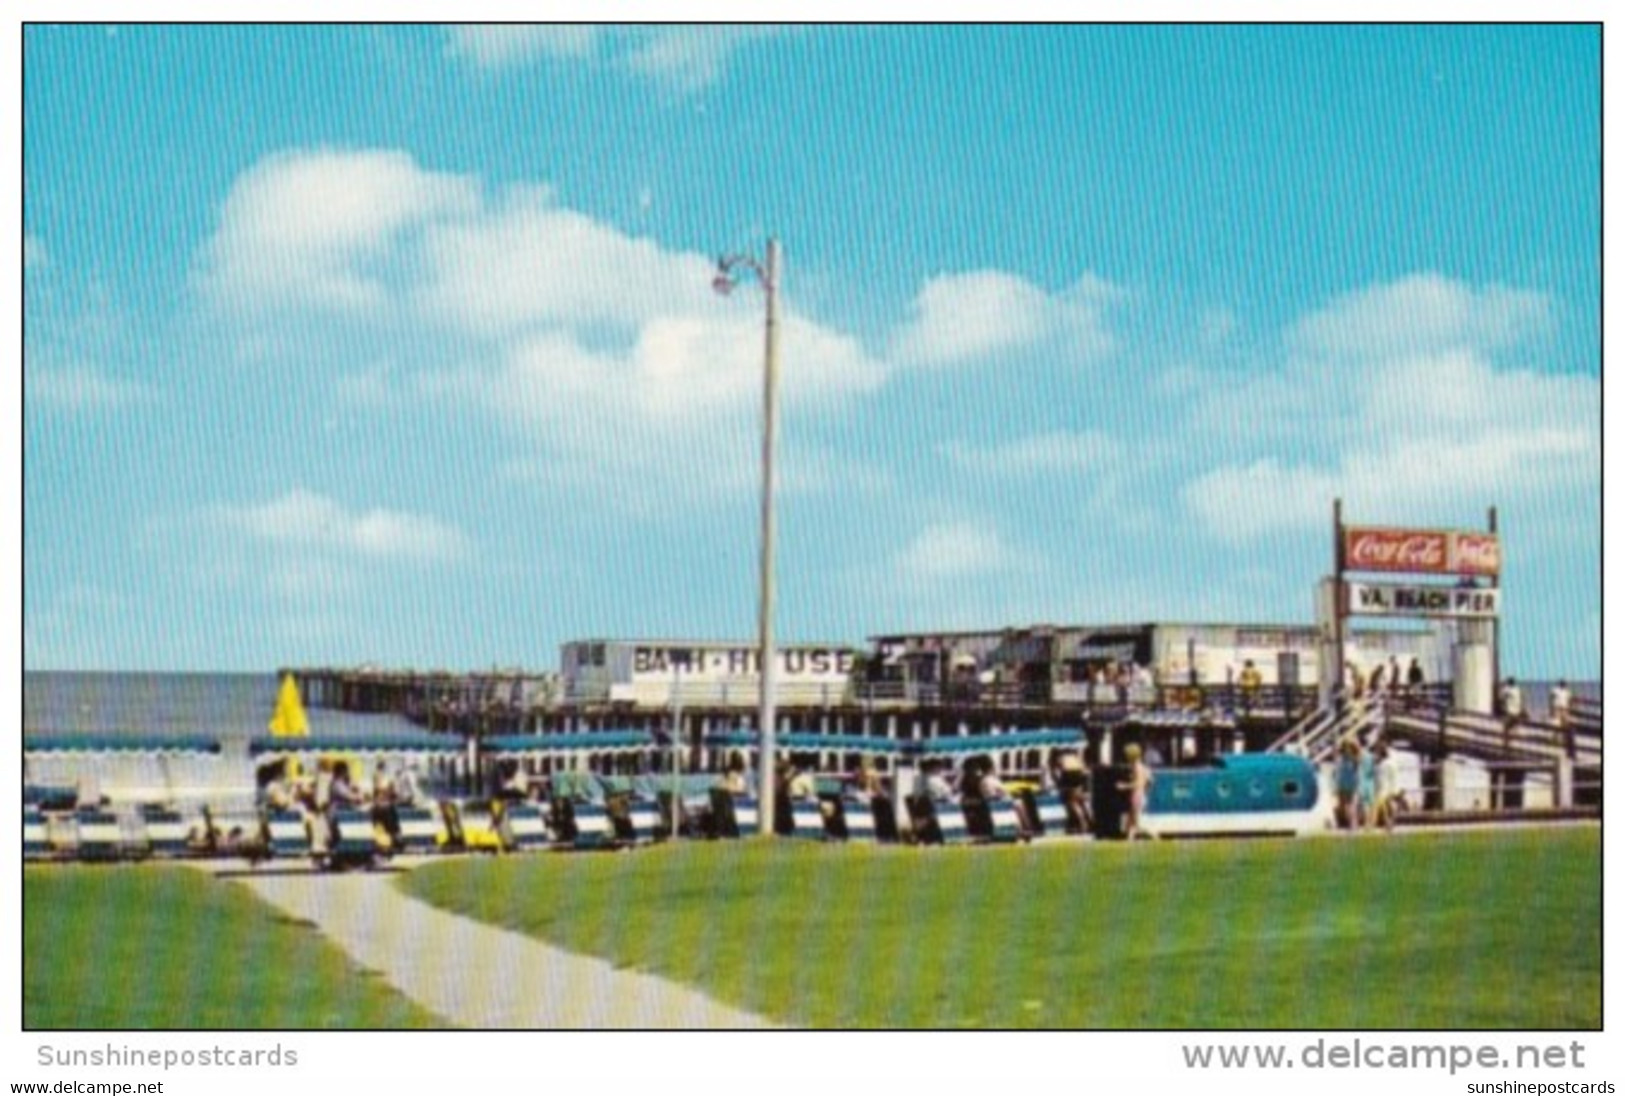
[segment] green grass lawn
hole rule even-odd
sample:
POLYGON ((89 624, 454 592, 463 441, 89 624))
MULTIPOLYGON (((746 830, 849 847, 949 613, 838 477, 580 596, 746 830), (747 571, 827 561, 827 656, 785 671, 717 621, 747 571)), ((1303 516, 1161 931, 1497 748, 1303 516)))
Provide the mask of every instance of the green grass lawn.
POLYGON ((398 884, 437 905, 702 988, 717 998, 790 1024, 824 1027, 953 1027, 1399 1029, 1597 1028, 1601 1018, 1601 830, 1585 827, 1315 839, 934 849, 748 842, 692 844, 619 855, 554 855, 448 862, 422 868, 398 884))
POLYGON ((24 1025, 34 1029, 263 1029, 447 1027, 447 1023, 356 966, 310 927, 297 924, 238 887, 185 868, 150 865, 29 867, 24 873, 24 1025))

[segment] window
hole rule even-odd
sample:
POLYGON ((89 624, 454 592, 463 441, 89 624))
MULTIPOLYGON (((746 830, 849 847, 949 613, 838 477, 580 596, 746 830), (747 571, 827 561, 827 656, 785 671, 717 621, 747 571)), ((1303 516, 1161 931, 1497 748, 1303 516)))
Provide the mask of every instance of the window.
POLYGON ((1300 795, 1301 787, 1297 781, 1290 780, 1282 782, 1281 793, 1286 799, 1295 799, 1300 795))

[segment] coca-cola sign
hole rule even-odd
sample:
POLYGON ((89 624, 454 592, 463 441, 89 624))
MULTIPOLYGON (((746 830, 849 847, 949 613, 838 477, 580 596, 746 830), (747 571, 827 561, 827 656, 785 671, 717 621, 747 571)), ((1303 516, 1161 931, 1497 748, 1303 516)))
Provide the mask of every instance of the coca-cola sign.
POLYGON ((1453 538, 1452 571, 1459 574, 1482 575, 1498 575, 1500 571, 1500 552, 1498 536, 1494 534, 1457 532, 1453 538))
POLYGON ((1352 527, 1345 530, 1345 566, 1347 570, 1415 573, 1450 573, 1449 533, 1439 531, 1427 531, 1352 527))
POLYGON ((1344 568, 1349 571, 1430 574, 1498 575, 1500 571, 1500 552, 1498 535, 1490 533, 1360 527, 1349 527, 1344 529, 1345 541, 1344 568))

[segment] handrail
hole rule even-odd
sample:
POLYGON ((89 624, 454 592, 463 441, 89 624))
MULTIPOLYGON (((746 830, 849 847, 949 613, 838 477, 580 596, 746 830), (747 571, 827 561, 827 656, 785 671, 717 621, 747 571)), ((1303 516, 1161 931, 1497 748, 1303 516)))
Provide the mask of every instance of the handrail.
POLYGON ((1502 717, 1438 708, 1413 710, 1396 714, 1391 723, 1417 737, 1433 738, 1446 747, 1453 745, 1481 755, 1546 760, 1563 757, 1587 763, 1600 763, 1602 746, 1600 730, 1574 725, 1562 726, 1531 719, 1507 720, 1502 717))

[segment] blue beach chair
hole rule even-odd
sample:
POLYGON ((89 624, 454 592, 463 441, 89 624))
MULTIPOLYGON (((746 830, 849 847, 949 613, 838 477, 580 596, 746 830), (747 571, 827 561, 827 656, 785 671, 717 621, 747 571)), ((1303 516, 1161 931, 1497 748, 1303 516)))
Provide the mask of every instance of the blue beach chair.
POLYGON ((52 851, 48 838, 46 817, 36 806, 25 807, 23 832, 24 840, 24 859, 31 861, 42 861, 52 858, 52 851))
POLYGON ((796 838, 810 840, 824 840, 827 834, 820 801, 816 799, 797 799, 790 802, 790 810, 792 826, 791 835, 796 838))
POLYGON ((631 824, 633 841, 640 843, 649 843, 669 834, 669 829, 662 829, 662 820, 659 804, 651 800, 635 798, 628 803, 628 817, 631 824))
POLYGON ((123 839, 119 819, 112 813, 105 810, 85 808, 75 814, 78 836, 78 854, 81 859, 89 861, 107 861, 119 859, 123 853, 123 839))
POLYGON ((1035 817, 1039 829, 1045 836, 1057 836, 1066 834, 1069 820, 1066 805, 1059 792, 1045 791, 1034 795, 1035 817))
POLYGON ((337 865, 374 863, 379 854, 379 846, 370 809, 346 807, 335 809, 332 813, 333 834, 328 854, 329 862, 337 865))
POLYGON ((720 787, 710 790, 713 835, 720 838, 737 838, 754 835, 760 827, 760 803, 756 798, 746 795, 734 795, 720 787))
POLYGON ((841 816, 847 840, 866 841, 877 841, 877 823, 873 800, 862 800, 847 798, 840 801, 841 816))
POLYGON ((444 839, 440 811, 424 806, 397 806, 396 813, 399 824, 398 851, 412 854, 431 853, 437 851, 444 839))
POLYGON ((168 808, 148 806, 142 810, 142 820, 145 829, 146 849, 149 855, 161 858, 178 858, 186 856, 189 851, 187 840, 188 828, 180 813, 168 808))
POLYGON ((528 802, 514 802, 503 805, 499 827, 504 847, 510 851, 529 852, 547 848, 552 843, 545 812, 541 805, 528 802))
POLYGON ((908 807, 919 841, 926 844, 960 844, 970 840, 964 812, 960 805, 950 800, 933 800, 925 796, 912 796, 908 801, 908 807))
POLYGON ((573 842, 576 849, 598 849, 611 847, 616 841, 613 825, 606 807, 601 804, 587 802, 572 804, 575 833, 573 842))
POLYGON ((1014 842, 1020 840, 1022 833, 1020 822, 1013 799, 995 799, 986 804, 991 826, 990 839, 995 842, 1014 842))
POLYGON ((946 844, 964 843, 969 840, 969 833, 963 809, 959 804, 948 800, 931 802, 931 809, 939 827, 942 841, 946 844))
POLYGON ((275 810, 266 812, 264 824, 265 845, 272 858, 301 858, 312 854, 311 834, 304 815, 296 811, 275 810))

